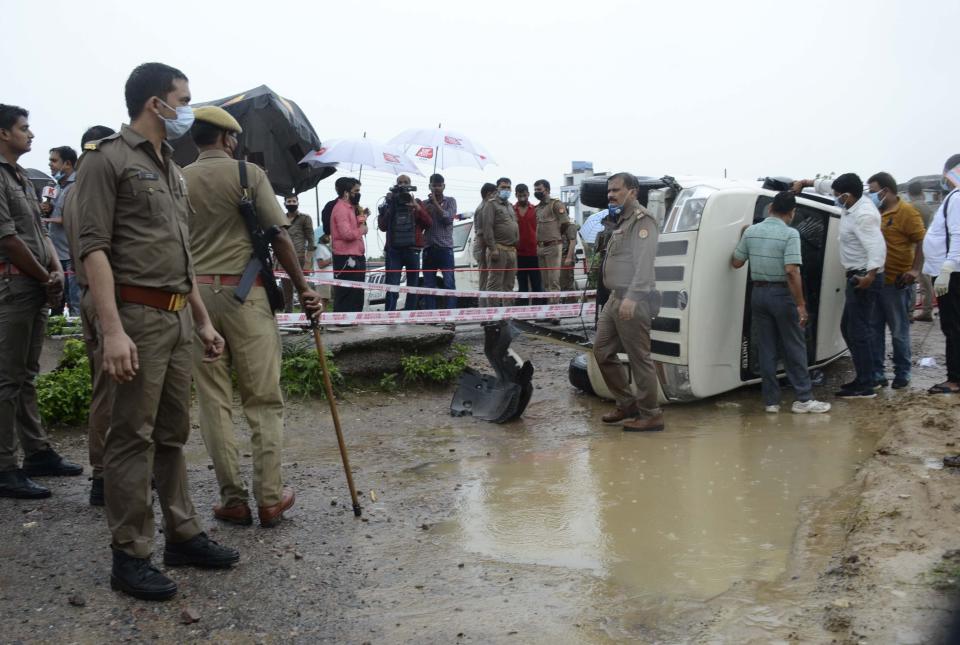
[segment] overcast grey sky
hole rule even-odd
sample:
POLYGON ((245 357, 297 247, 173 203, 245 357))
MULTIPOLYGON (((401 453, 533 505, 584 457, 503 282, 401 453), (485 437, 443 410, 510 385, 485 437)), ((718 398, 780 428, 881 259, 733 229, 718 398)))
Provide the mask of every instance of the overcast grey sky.
MULTIPOLYGON (((504 174, 528 183, 544 176, 558 185, 571 160, 591 160, 598 170, 627 170, 642 174, 721 174, 750 179, 769 174, 807 176, 823 171, 892 172, 897 179, 938 171, 947 156, 960 150, 953 128, 960 92, 954 73, 960 2, 943 0, 810 2, 699 1, 643 2, 458 2, 448 1, 255 2, 251 0, 137 3, 110 1, 16 3, 4 0, 1 51, 6 62, 1 101, 27 107, 36 137, 33 151, 21 160, 25 166, 46 168, 47 149, 60 144, 78 145, 82 130, 98 122, 115 127, 126 120, 122 87, 133 66, 156 59, 186 72, 195 101, 216 99, 264 84, 299 103, 323 140, 363 134, 385 140, 407 128, 446 125, 480 141, 500 163, 484 171, 449 169, 444 173, 463 210, 476 204, 478 184, 504 174)), ((384 175, 364 174, 364 202, 372 202, 391 181, 384 175)), ((321 183, 321 200, 332 196, 332 180, 321 183)))

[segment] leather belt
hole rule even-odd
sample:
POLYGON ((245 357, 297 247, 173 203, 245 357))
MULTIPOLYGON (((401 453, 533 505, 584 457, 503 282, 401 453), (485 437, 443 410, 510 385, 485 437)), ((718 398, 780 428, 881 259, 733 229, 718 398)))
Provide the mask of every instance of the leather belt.
POLYGON ((167 311, 178 312, 186 306, 188 301, 188 294, 174 293, 152 288, 139 287, 130 285, 118 285, 117 292, 120 299, 125 302, 144 305, 167 311))
POLYGON ((755 287, 786 287, 788 283, 784 282, 760 281, 753 281, 752 284, 755 287))
POLYGON ((17 266, 12 263, 4 262, 0 262, 0 273, 4 274, 15 275, 27 275, 20 270, 17 266))
MULTIPOLYGON (((221 286, 239 286, 242 276, 238 275, 228 275, 206 274, 204 275, 196 275, 195 277, 198 284, 212 285, 217 284, 218 279, 221 286)), ((261 277, 258 273, 253 283, 254 286, 263 286, 263 282, 261 277)))
POLYGON ((551 240, 549 241, 537 242, 538 247, 549 247, 561 244, 563 240, 551 240))

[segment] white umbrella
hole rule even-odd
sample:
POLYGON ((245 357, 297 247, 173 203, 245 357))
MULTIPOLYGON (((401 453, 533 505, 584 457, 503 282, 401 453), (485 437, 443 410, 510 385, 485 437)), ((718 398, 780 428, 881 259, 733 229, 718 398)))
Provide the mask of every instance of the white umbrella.
POLYGON ((483 169, 487 165, 496 163, 483 146, 459 132, 437 128, 409 129, 391 139, 388 144, 401 146, 419 161, 433 161, 435 171, 437 167, 442 169, 453 167, 471 167, 483 169))
POLYGON ((327 166, 335 164, 351 172, 358 169, 362 173, 363 167, 397 176, 406 173, 422 176, 422 173, 406 153, 398 146, 383 143, 365 137, 359 138, 333 139, 326 143, 318 150, 310 152, 299 162, 314 166, 327 166))
POLYGON ((589 244, 595 243, 596 237, 603 228, 602 220, 609 212, 605 209, 588 217, 581 227, 580 232, 581 237, 589 244))

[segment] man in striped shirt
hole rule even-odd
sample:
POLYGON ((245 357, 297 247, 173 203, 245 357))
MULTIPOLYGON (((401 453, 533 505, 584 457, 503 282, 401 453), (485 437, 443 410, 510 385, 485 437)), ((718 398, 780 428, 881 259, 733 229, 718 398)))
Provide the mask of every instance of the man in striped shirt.
POLYGON ((777 194, 772 203, 768 217, 746 229, 734 252, 731 264, 736 269, 749 262, 752 284, 751 309, 754 328, 754 337, 758 342, 758 357, 762 380, 762 394, 766 411, 772 413, 780 412, 780 389, 777 378, 777 346, 782 346, 786 373, 796 393, 796 400, 791 407, 794 413, 822 413, 830 411, 830 404, 812 400, 812 387, 808 372, 806 343, 803 329, 808 321, 800 272, 802 262, 800 238, 797 230, 789 226, 794 217, 796 205, 794 194, 788 190, 777 194))

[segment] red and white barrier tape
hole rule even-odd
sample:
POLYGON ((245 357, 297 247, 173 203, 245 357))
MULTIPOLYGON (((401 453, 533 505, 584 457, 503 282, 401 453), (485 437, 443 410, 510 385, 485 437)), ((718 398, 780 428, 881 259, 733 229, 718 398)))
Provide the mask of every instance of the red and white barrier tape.
MULTIPOLYGON (((384 325, 397 324, 483 322, 513 319, 553 319, 592 316, 595 310, 595 303, 575 303, 573 304, 543 305, 516 307, 493 307, 441 310, 342 312, 325 313, 321 315, 320 324, 331 325, 380 324, 384 325)), ((275 314, 279 325, 301 325, 305 326, 309 324, 305 314, 275 314)))
MULTIPOLYGON (((429 295, 445 297, 494 298, 501 299, 536 299, 578 297, 596 295, 596 290, 576 291, 541 292, 505 292, 470 290, 455 290, 421 287, 414 287, 337 279, 313 279, 307 278, 308 283, 353 288, 360 288, 373 291, 387 291, 399 293, 408 293, 420 295, 429 295)), ((288 277, 284 272, 275 272, 276 277, 288 277)))

